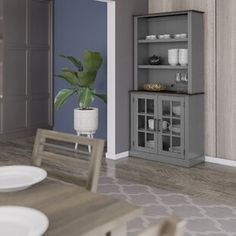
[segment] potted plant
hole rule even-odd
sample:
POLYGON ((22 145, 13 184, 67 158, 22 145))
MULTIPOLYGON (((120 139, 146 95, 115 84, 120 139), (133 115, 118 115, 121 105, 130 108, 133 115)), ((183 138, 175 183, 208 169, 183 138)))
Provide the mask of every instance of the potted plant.
POLYGON ((100 68, 102 64, 103 60, 100 53, 87 50, 85 50, 83 54, 83 63, 78 59, 74 57, 70 56, 60 55, 64 58, 70 62, 75 67, 75 71, 68 68, 63 68, 58 76, 68 82, 69 86, 70 87, 61 89, 57 94, 54 101, 54 105, 56 110, 60 109, 71 96, 76 96, 78 100, 78 108, 74 108, 74 128, 78 133, 95 132, 98 127, 98 108, 92 107, 91 106, 96 96, 106 102, 106 95, 98 94, 93 87, 96 79, 97 73, 100 68))

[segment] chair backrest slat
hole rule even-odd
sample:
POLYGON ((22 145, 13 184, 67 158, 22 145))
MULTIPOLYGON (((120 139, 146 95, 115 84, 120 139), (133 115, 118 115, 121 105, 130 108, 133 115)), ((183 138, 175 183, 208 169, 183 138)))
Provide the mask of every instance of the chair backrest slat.
MULTIPOLYGON (((67 164, 74 167, 78 166, 79 161, 76 157, 72 157, 67 153, 55 153, 55 151, 62 150, 66 152, 68 151, 73 154, 81 154, 84 156, 89 157, 88 170, 88 176, 86 182, 86 188, 91 191, 96 192, 98 183, 100 169, 103 155, 104 145, 104 140, 98 139, 92 139, 64 133, 50 130, 38 129, 36 134, 34 147, 32 155, 32 164, 37 166, 41 166, 43 160, 47 160, 51 162, 54 160, 61 163, 65 166, 67 164), (77 144, 80 146, 91 146, 91 153, 87 152, 83 150, 74 150, 74 145, 77 144), (64 143, 68 144, 72 144, 72 148, 67 146, 63 146, 64 143), (55 142, 60 142, 60 144, 49 143, 48 140, 55 142)), ((63 170, 65 175, 65 179, 69 179, 68 173, 63 170)), ((82 182, 78 179, 78 184, 82 182)), ((75 175, 71 178, 75 179, 75 175)), ((61 176, 64 174, 57 174, 61 176)), ((79 160, 83 162, 85 160, 79 160)), ((56 172, 55 170, 51 172, 56 172)))

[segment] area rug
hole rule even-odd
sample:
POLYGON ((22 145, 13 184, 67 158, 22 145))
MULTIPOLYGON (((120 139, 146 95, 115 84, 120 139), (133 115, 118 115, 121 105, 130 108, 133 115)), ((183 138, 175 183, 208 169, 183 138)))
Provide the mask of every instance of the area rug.
POLYGON ((99 185, 98 192, 115 198, 122 199, 130 203, 143 207, 144 213, 142 216, 137 218, 128 224, 128 236, 134 236, 151 224, 156 223, 162 218, 174 214, 187 221, 186 225, 185 236, 236 236, 236 206, 233 207, 222 204, 216 204, 204 199, 202 199, 180 193, 167 191, 162 189, 155 188, 145 185, 134 183, 121 179, 102 176, 99 181, 99 185))

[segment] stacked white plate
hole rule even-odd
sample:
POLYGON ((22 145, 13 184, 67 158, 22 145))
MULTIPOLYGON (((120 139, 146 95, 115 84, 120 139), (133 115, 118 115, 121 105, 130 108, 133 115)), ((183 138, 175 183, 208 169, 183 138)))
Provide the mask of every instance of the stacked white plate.
POLYGON ((179 49, 179 57, 178 61, 181 66, 185 66, 188 65, 188 49, 179 49))
POLYGON ((180 149, 181 151, 180 146, 173 146, 172 148, 172 152, 179 153, 180 153, 180 149))
POLYGON ((185 33, 182 33, 178 34, 174 34, 174 38, 177 39, 183 39, 187 38, 187 34, 185 33))
POLYGON ((147 143, 147 147, 150 148, 154 148, 155 146, 155 141, 153 140, 148 140, 147 143))
POLYGON ((181 129, 180 131, 180 125, 172 125, 171 130, 173 131, 171 132, 180 133, 181 129))
POLYGON ((168 63, 173 66, 176 66, 178 64, 179 50, 177 49, 169 49, 168 52, 168 63))
POLYGON ((180 150, 181 152, 180 146, 173 146, 171 150, 171 148, 169 148, 169 151, 171 151, 175 153, 180 153, 180 150))

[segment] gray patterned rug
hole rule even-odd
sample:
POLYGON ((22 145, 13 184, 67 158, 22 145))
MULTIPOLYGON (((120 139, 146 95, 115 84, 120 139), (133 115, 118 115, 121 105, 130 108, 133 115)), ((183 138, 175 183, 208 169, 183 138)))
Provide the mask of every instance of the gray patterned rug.
POLYGON ((143 207, 144 211, 143 215, 128 224, 128 235, 131 236, 135 235, 149 225, 157 222, 162 218, 174 213, 183 219, 185 219, 187 223, 185 236, 236 236, 236 207, 232 207, 221 204, 219 205, 214 204, 209 201, 184 194, 167 191, 140 184, 130 182, 119 179, 102 176, 100 179, 98 191, 99 192, 112 197, 125 200, 133 204, 143 207))

